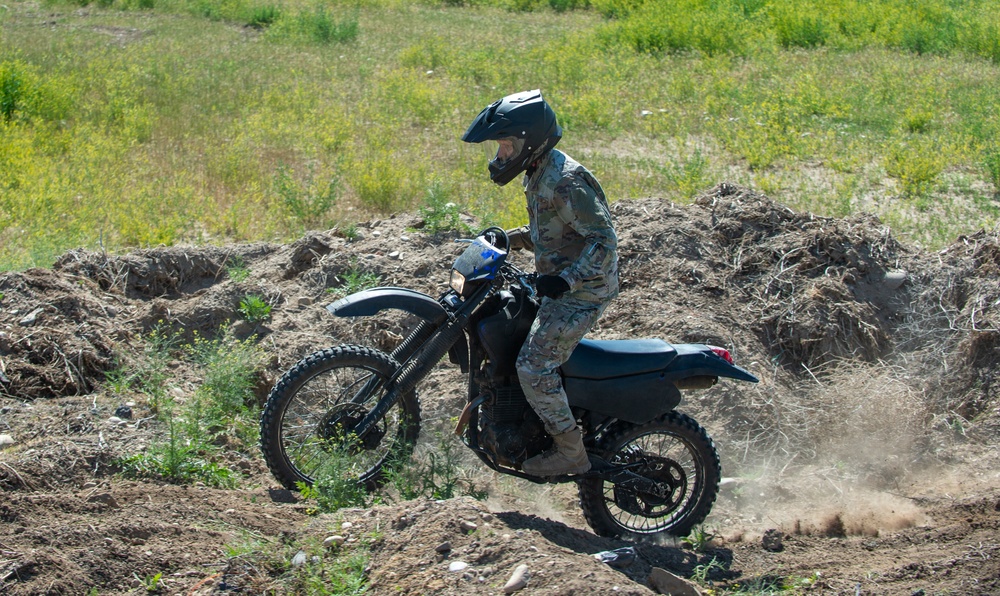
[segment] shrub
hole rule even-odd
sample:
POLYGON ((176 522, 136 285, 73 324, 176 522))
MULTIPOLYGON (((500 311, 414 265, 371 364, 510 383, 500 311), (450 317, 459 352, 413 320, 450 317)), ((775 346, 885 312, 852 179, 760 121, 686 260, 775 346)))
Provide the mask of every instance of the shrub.
POLYGON ((275 173, 273 185, 283 204, 295 219, 308 225, 317 223, 321 220, 322 216, 335 206, 339 193, 339 178, 331 177, 327 183, 315 181, 313 171, 309 172, 303 181, 298 182, 293 178, 291 169, 282 164, 275 173))
MULTIPOLYGON (((361 507, 367 505, 371 498, 366 488, 358 479, 362 471, 355 468, 349 451, 352 447, 329 448, 324 454, 325 460, 317 472, 313 487, 305 493, 316 498, 319 511, 324 512, 330 512, 347 507, 361 507)), ((305 488, 300 485, 300 489, 305 488)))
POLYGON ((930 189, 932 184, 943 170, 944 166, 943 160, 933 147, 908 145, 903 144, 892 147, 884 162, 886 173, 900 183, 902 195, 909 197, 923 197, 930 189))
POLYGON ((387 466, 387 477, 401 499, 410 500, 418 498, 448 499, 458 496, 471 496, 476 499, 482 500, 488 497, 487 491, 477 486, 463 474, 461 458, 464 451, 449 433, 445 432, 435 433, 436 441, 435 445, 426 445, 411 457, 401 461, 390 462, 387 466))
MULTIPOLYGON (((180 405, 164 394, 154 411, 167 426, 167 440, 154 442, 144 452, 119 458, 118 463, 124 475, 131 477, 153 477, 179 483, 201 481, 214 486, 233 488, 237 482, 237 475, 217 461, 221 436, 229 449, 256 445, 259 437, 257 424, 259 412, 253 392, 256 371, 264 359, 260 348, 249 340, 241 341, 232 338, 224 326, 218 339, 209 340, 196 335, 193 343, 180 347, 201 369, 203 381, 192 397, 180 405)), ((147 353, 159 355, 168 353, 177 346, 178 335, 155 331, 147 343, 147 353)), ((165 385, 166 378, 161 378, 159 386, 165 385)))
POLYGON ((18 63, 5 62, 0 64, 0 113, 7 122, 12 120, 16 111, 22 107, 26 90, 22 68, 18 63))
POLYGON ((772 15, 772 24, 777 40, 784 48, 795 47, 811 48, 824 45, 830 33, 830 28, 823 15, 818 14, 808 7, 797 3, 793 5, 782 4, 779 9, 774 11, 772 15))
POLYGON ((247 25, 256 29, 264 29, 275 23, 281 17, 281 10, 278 6, 272 5, 266 5, 264 6, 258 6, 254 7, 247 25))
POLYGON ((425 222, 424 231, 433 234, 451 231, 463 233, 471 231, 469 226, 461 221, 461 211, 457 204, 451 201, 449 191, 438 181, 434 181, 427 191, 424 206, 420 207, 420 213, 425 222))
POLYGON ((271 37, 277 39, 304 40, 323 44, 348 42, 354 40, 359 32, 359 23, 357 13, 338 19, 324 3, 316 2, 311 9, 303 9, 292 15, 280 14, 268 30, 271 37))
POLYGON ((984 149, 982 159, 982 164, 988 180, 992 183, 996 192, 1000 195, 1000 144, 994 143, 984 149))

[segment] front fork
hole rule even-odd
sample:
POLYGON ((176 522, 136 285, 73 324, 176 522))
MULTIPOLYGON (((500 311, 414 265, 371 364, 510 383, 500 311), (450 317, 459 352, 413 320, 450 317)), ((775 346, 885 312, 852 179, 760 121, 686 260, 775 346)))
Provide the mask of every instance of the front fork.
POLYGON ((364 437, 388 412, 397 402, 427 376, 432 369, 458 340, 463 339, 465 329, 473 313, 493 292, 498 287, 495 283, 483 287, 465 301, 459 300, 456 294, 450 293, 442 300, 449 312, 448 320, 436 329, 424 320, 391 354, 402 364, 388 381, 389 390, 358 424, 355 430, 357 436, 364 437))

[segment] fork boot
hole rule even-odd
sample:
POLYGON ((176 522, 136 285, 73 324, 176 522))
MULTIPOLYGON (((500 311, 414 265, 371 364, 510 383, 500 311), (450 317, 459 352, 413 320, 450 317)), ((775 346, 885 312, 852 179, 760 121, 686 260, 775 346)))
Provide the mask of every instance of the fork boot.
POLYGON ((584 447, 581 429, 577 427, 572 430, 552 437, 554 442, 553 448, 541 454, 526 460, 522 465, 522 470, 529 474, 543 477, 584 473, 590 469, 591 465, 584 447))

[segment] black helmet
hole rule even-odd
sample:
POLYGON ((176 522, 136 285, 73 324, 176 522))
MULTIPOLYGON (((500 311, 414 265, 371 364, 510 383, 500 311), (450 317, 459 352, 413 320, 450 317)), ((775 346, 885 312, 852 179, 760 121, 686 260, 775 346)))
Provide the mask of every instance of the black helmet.
POLYGON ((557 144, 562 135, 562 130, 551 107, 544 100, 539 89, 507 96, 493 103, 480 113, 462 136, 463 142, 478 143, 490 140, 498 141, 500 145, 496 154, 489 163, 490 179, 500 186, 505 185, 526 169, 547 151, 557 144))

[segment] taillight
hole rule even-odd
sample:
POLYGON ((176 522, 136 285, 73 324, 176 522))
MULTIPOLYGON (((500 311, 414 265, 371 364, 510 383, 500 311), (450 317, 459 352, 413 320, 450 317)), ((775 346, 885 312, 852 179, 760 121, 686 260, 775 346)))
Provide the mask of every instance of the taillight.
POLYGON ((714 353, 726 361, 730 364, 734 365, 734 360, 731 355, 729 351, 723 348, 715 346, 708 346, 714 353))

